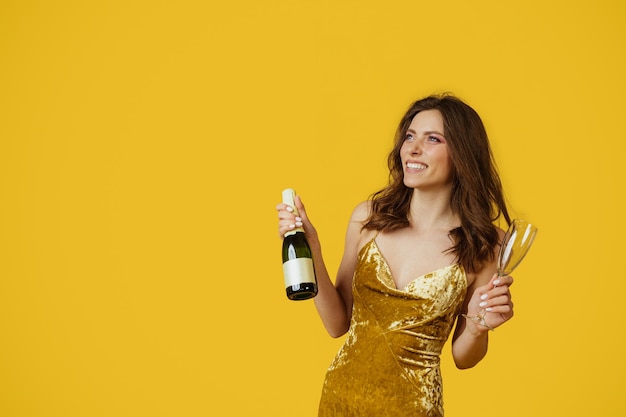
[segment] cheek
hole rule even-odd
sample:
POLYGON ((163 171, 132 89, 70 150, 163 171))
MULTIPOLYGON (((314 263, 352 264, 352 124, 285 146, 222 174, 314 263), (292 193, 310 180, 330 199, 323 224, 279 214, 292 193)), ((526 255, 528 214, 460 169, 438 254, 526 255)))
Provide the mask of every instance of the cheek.
POLYGON ((407 146, 403 144, 397 153, 397 159, 402 162, 406 159, 408 153, 407 148, 407 146))
POLYGON ((451 177, 454 175, 455 170, 453 162, 450 156, 448 155, 444 155, 446 156, 442 156, 442 165, 445 165, 451 177))

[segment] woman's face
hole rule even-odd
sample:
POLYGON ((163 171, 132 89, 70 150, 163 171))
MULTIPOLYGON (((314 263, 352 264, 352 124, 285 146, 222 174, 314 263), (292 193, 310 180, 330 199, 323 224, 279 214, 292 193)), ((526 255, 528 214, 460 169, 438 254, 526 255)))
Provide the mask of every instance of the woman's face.
POLYGON ((404 175, 404 183, 407 187, 428 190, 451 186, 453 179, 453 167, 444 130, 443 118, 439 110, 425 110, 418 113, 413 119, 406 133, 404 141, 400 151, 404 175))

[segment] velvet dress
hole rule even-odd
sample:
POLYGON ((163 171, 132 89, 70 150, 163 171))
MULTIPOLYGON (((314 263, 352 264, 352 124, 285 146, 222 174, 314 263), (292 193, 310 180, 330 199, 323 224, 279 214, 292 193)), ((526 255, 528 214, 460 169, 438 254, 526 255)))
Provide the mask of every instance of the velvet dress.
POLYGON ((344 417, 443 416, 442 380, 440 370, 440 353, 450 334, 457 316, 460 312, 467 288, 466 273, 460 264, 453 264, 416 278, 403 289, 396 288, 390 269, 374 238, 367 243, 360 251, 353 281, 353 310, 350 328, 346 340, 328 369, 324 383, 319 408, 319 417, 344 417))

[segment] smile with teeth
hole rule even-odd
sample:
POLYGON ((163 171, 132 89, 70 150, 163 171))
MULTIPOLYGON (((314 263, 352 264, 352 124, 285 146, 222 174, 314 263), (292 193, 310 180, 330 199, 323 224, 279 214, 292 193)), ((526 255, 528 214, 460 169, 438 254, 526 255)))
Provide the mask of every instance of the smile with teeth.
POLYGON ((410 169, 415 169, 422 170, 427 168, 427 165, 421 163, 411 162, 407 162, 406 166, 410 169))

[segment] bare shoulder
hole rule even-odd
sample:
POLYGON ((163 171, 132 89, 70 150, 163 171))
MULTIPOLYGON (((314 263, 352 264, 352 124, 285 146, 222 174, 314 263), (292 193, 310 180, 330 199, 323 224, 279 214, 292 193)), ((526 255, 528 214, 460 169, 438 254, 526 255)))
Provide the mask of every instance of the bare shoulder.
POLYGON ((371 213, 371 201, 363 201, 356 206, 352 213, 348 233, 349 237, 354 248, 358 251, 370 240, 375 236, 376 232, 375 230, 365 229, 363 226, 369 218, 371 213))
POLYGON ((351 220, 353 222, 358 222, 362 224, 368 219, 371 211, 371 201, 363 201, 358 204, 355 208, 352 213, 351 220))

